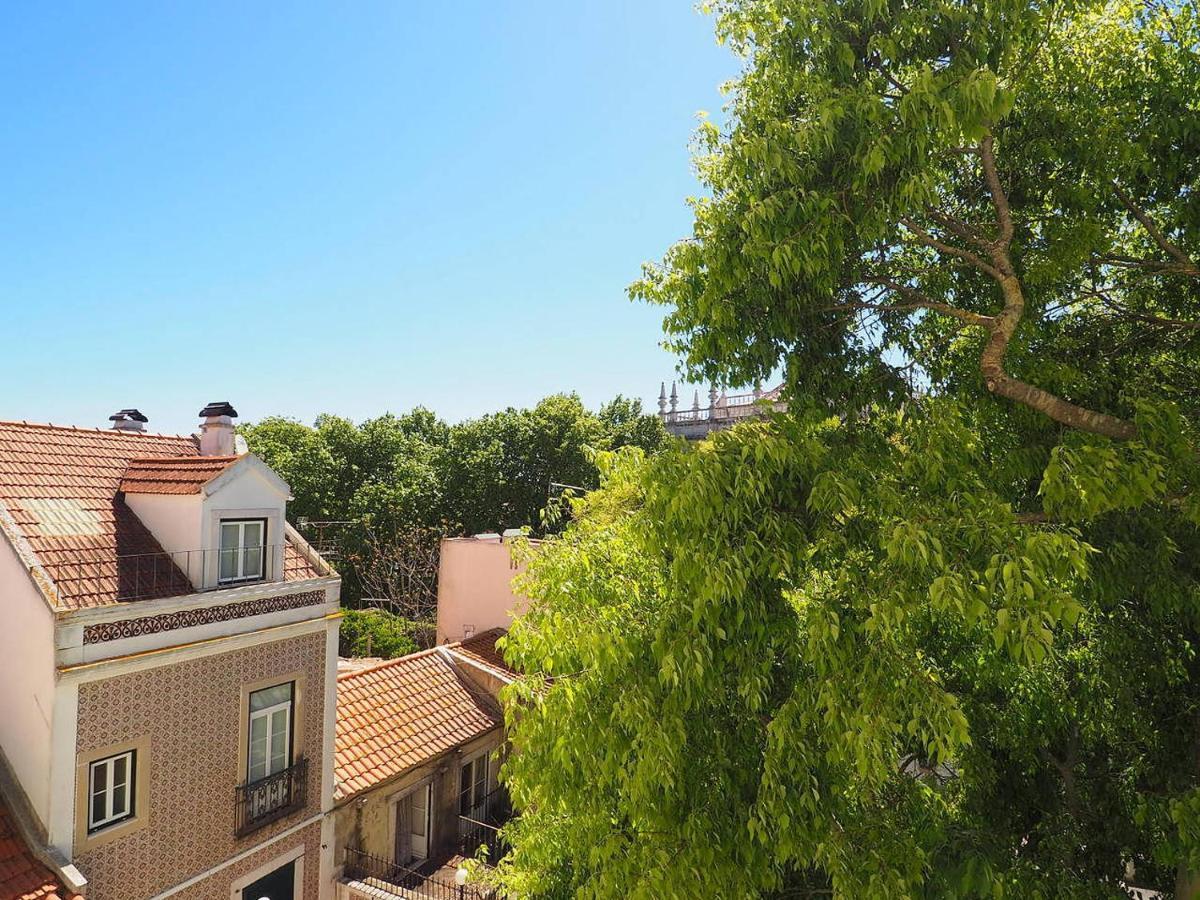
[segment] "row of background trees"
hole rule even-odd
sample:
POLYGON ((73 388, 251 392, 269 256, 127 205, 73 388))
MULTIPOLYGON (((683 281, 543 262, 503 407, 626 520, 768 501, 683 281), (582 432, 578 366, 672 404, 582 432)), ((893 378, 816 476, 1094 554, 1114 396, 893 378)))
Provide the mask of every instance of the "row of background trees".
POLYGON ((350 609, 342 632, 344 654, 397 656, 428 642, 435 608, 438 550, 442 537, 523 527, 538 535, 561 528, 562 484, 587 489, 599 483, 593 452, 634 445, 653 455, 663 446, 667 436, 657 416, 644 414, 640 401, 619 396, 590 411, 575 393, 547 396, 531 408, 513 408, 452 424, 422 406, 400 416, 389 413, 357 423, 339 415, 323 414, 311 426, 286 417, 270 417, 240 428, 250 448, 285 478, 294 490, 288 516, 309 539, 325 539, 336 545, 345 603, 350 609))

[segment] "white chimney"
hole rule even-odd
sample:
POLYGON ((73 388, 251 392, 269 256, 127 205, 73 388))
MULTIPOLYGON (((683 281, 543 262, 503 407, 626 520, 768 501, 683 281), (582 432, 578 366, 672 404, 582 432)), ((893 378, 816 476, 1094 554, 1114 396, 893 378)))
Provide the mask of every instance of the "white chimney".
POLYGON ((232 456, 237 455, 236 439, 233 421, 239 414, 227 401, 208 403, 208 405, 198 413, 204 420, 200 427, 200 455, 205 456, 232 456))
POLYGON ((113 423, 112 428, 116 430, 132 432, 144 432, 144 425, 149 419, 134 407, 120 410, 108 419, 113 423))

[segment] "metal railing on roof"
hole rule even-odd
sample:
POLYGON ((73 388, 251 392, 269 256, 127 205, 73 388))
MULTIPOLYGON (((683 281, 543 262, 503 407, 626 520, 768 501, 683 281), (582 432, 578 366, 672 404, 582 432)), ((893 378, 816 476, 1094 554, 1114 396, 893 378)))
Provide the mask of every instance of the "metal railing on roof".
POLYGON ((285 576, 285 545, 281 543, 222 549, 216 548, 117 555, 101 559, 69 559, 43 563, 60 590, 70 595, 110 596, 119 601, 160 598, 228 588, 249 584, 282 581, 285 576))

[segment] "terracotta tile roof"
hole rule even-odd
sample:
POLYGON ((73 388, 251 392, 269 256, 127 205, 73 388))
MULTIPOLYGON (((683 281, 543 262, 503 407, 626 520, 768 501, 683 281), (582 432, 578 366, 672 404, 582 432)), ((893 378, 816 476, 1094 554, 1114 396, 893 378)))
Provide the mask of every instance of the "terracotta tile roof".
POLYGON ((18 833, 9 811, 2 798, 0 798, 0 900, 70 900, 79 896, 64 888, 52 871, 37 859, 18 833))
MULTIPOLYGON (((124 477, 133 465, 138 472, 151 471, 156 459, 167 459, 177 471, 191 459, 199 460, 197 444, 193 437, 0 421, 0 527, 13 541, 24 539, 52 581, 58 607, 73 609, 110 605, 127 596, 148 599, 185 595, 194 591, 188 580, 119 494, 124 477)), ((285 546, 285 581, 319 576, 315 568, 290 543, 285 546)))
POLYGON ((496 646, 497 640, 507 634, 506 629, 496 628, 481 633, 463 641, 446 646, 451 652, 470 661, 495 671, 504 677, 511 679, 517 677, 518 673, 508 665, 496 646))
POLYGON ((371 668, 339 676, 337 686, 337 724, 335 746, 336 795, 339 800, 353 796, 501 726, 504 718, 492 699, 472 685, 443 654, 440 647, 392 660, 371 668))
POLYGON ((132 459, 127 467, 118 488, 124 493, 199 494, 203 486, 223 472, 239 459, 235 456, 217 457, 191 456, 132 459))

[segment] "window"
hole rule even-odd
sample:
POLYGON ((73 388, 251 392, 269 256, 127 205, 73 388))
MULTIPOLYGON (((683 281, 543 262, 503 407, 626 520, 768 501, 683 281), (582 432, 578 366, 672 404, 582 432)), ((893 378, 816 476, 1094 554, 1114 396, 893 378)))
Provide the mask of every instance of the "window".
POLYGON ((89 834, 130 818, 134 815, 134 802, 135 794, 133 787, 136 774, 136 751, 131 750, 113 756, 91 762, 89 766, 89 780, 88 830, 89 834))
POLYGON ((249 719, 247 781, 252 783, 282 771, 291 765, 291 749, 295 692, 295 682, 283 684, 254 691, 249 695, 249 719))
POLYGON ((460 788, 459 809, 460 815, 477 819, 482 818, 487 791, 489 754, 483 754, 463 764, 460 774, 460 788))
POLYGON ((241 520, 222 520, 220 525, 219 582, 226 582, 261 579, 264 575, 264 559, 266 528, 266 519, 245 519, 241 520))

